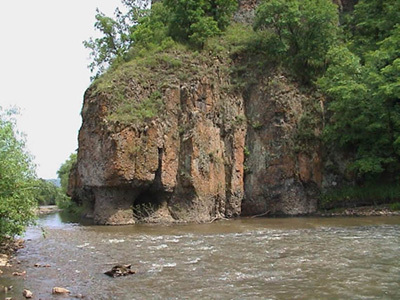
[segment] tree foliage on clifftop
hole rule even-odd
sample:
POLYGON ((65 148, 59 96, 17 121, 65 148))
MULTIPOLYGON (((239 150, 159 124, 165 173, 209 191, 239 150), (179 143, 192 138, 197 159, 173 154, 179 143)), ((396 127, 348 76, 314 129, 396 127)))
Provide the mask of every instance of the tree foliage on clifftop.
POLYGON ((164 4, 172 16, 168 21, 169 33, 173 38, 182 41, 188 41, 195 46, 202 47, 207 39, 208 38, 220 34, 230 23, 232 14, 237 10, 237 0, 164 0, 164 4))
POLYGON ((121 0, 125 10, 117 8, 114 14, 114 18, 105 15, 97 9, 95 28, 101 32, 102 36, 95 39, 91 38, 83 42, 85 47, 91 50, 92 61, 89 65, 90 71, 95 72, 96 77, 102 74, 111 65, 130 60, 136 46, 147 46, 154 43, 159 44, 169 38, 189 45, 195 48, 202 48, 207 38, 218 35, 229 25, 232 15, 237 10, 237 0, 166 0, 156 3, 148 10, 150 0, 121 0))
POLYGON ((339 21, 338 17, 337 6, 332 3, 332 0, 304 0, 300 1, 286 0, 268 0, 262 2, 257 9, 254 27, 257 30, 270 30, 275 36, 274 48, 283 63, 294 72, 305 82, 314 79, 324 71, 326 55, 331 46, 335 44, 338 36, 339 29, 337 25, 339 21))
POLYGON ((125 8, 123 12, 117 7, 114 14, 114 18, 107 16, 98 9, 96 11, 96 20, 94 27, 102 33, 101 37, 94 39, 89 37, 89 40, 83 42, 84 46, 90 50, 90 55, 93 59, 89 66, 91 72, 96 71, 96 76, 101 74, 113 63, 117 60, 122 60, 133 43, 134 39, 134 30, 140 19, 146 15, 146 8, 148 5, 148 1, 144 0, 121 0, 121 1, 125 8))

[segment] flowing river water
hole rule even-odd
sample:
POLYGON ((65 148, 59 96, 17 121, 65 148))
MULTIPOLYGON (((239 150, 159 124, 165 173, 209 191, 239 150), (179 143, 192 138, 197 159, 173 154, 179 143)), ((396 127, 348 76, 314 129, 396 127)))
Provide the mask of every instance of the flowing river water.
POLYGON ((0 277, 0 284, 15 286, 6 296, 21 300, 24 287, 34 292, 34 299, 72 299, 80 293, 87 299, 400 299, 400 217, 324 218, 274 218, 240 219, 216 222, 209 224, 172 225, 168 226, 154 225, 139 225, 114 227, 83 225, 65 221, 58 213, 42 217, 39 226, 29 228, 26 234, 26 247, 18 251, 16 259, 21 262, 14 266, 20 271, 27 271, 24 277, 14 277, 6 272, 0 277), (102 274, 116 264, 131 264, 137 273, 126 277, 112 278, 102 274), (71 296, 51 296, 51 289, 56 286, 71 290, 71 296), (50 267, 33 267, 37 263, 50 267))

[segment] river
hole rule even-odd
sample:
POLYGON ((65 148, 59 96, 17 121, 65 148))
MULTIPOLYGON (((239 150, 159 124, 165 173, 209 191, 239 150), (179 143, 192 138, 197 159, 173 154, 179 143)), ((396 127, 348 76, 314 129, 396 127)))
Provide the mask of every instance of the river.
POLYGON ((111 227, 86 225, 70 222, 57 213, 41 218, 38 226, 28 228, 26 235, 26 247, 18 251, 16 259, 21 262, 14 266, 20 271, 26 271, 24 278, 12 276, 6 272, 0 277, 0 284, 15 286, 6 296, 21 300, 24 287, 34 292, 34 299, 74 299, 75 295, 81 294, 87 299, 400 299, 400 217, 324 218, 246 218, 203 224, 175 225, 166 226, 154 225, 142 225, 111 227), (131 263, 137 274, 113 279, 103 274, 114 265, 131 263), (67 288, 71 291, 71 296, 51 296, 51 289, 56 286, 67 288), (46 267, 34 267, 36 263, 50 266, 46 267))

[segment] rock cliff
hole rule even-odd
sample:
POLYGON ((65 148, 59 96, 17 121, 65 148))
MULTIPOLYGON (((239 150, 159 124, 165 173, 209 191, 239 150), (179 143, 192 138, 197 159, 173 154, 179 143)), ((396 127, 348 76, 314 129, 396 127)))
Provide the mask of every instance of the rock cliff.
POLYGON ((230 77, 224 61, 209 54, 207 59, 163 53, 156 57, 157 64, 146 62, 144 67, 137 63, 124 66, 97 81, 86 92, 82 112, 83 123, 79 133, 78 162, 70 177, 70 193, 75 201, 85 204, 97 224, 132 224, 138 221, 156 222, 209 221, 220 218, 271 213, 298 214, 310 213, 316 209, 316 191, 321 182, 321 168, 319 147, 308 149, 307 153, 296 149, 296 136, 300 119, 304 114, 309 96, 301 93, 298 87, 282 74, 263 76, 245 92, 231 88, 230 77), (159 104, 150 106, 149 99, 159 104))
POLYGON ((218 68, 222 65, 215 60, 212 65, 198 64, 199 68, 206 69, 208 75, 202 75, 198 73, 189 80, 179 80, 174 75, 168 76, 167 83, 163 87, 152 78, 142 83, 136 78, 128 78, 120 84, 126 87, 124 92, 129 102, 139 103, 157 92, 163 104, 156 116, 130 122, 110 121, 109 117, 112 110, 112 93, 96 91, 96 84, 86 92, 82 113, 83 123, 79 135, 78 164, 70 179, 70 192, 76 201, 82 201, 90 204, 95 221, 100 224, 132 224, 138 219, 144 219, 152 221, 207 221, 216 218, 238 216, 241 212, 241 201, 244 196, 244 150, 246 131, 245 122, 238 121, 239 116, 244 118, 243 98, 239 95, 229 94, 221 89, 228 76, 221 76, 218 68))
MULTIPOLYGON (((70 175, 69 193, 76 202, 86 205, 87 213, 99 224, 132 224, 139 221, 152 222, 204 222, 227 217, 282 214, 289 215, 307 214, 316 211, 320 187, 338 182, 336 177, 323 176, 322 150, 318 139, 322 126, 324 101, 294 82, 282 71, 270 70, 256 74, 246 88, 238 88, 231 82, 232 78, 230 71, 231 60, 214 53, 191 53, 181 49, 172 49, 150 56, 141 57, 110 71, 94 82, 85 94, 82 115, 83 122, 79 134, 79 145, 77 165, 70 175)), ((246 22, 252 18, 257 0, 240 1, 240 9, 236 19, 246 22)), ((336 1, 342 9, 350 9, 356 1, 336 1)))
MULTIPOLYGON (((291 215, 312 213, 316 210, 318 193, 322 180, 322 161, 320 145, 317 141, 305 144, 301 137, 305 128, 301 128, 309 110, 308 105, 312 97, 301 92, 298 86, 281 74, 274 75, 264 78, 255 86, 251 87, 245 102, 246 114, 249 121, 246 138, 246 155, 245 198, 242 203, 242 215, 251 215, 280 214, 291 215)), ((321 127, 316 124, 305 124, 308 130, 313 130, 312 136, 319 136, 321 127)))

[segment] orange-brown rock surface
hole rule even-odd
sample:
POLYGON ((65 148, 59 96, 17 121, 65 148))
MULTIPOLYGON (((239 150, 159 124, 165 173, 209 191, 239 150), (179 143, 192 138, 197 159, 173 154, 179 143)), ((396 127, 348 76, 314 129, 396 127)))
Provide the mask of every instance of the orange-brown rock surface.
MULTIPOLYGON (((141 218, 153 222, 208 221, 219 218, 269 213, 298 214, 310 213, 316 210, 316 192, 321 182, 321 160, 318 146, 305 154, 294 149, 293 141, 307 98, 284 75, 276 75, 265 78, 251 88, 245 97, 239 92, 226 92, 223 88, 228 79, 218 75, 218 66, 210 67, 208 75, 195 76, 189 80, 173 82, 161 88, 163 107, 158 116, 129 124, 107 119, 111 109, 109 94, 96 91, 95 85, 86 92, 82 113, 83 122, 79 135, 78 163, 70 178, 70 193, 75 201, 85 203, 92 209, 89 213, 98 224, 132 224, 141 218)), ((142 83, 131 77, 126 92, 132 102, 139 102, 150 94, 155 84, 142 83)))
MULTIPOLYGON (((111 107, 107 93, 97 93, 94 88, 87 90, 82 111, 83 122, 79 135, 79 148, 77 165, 70 178, 70 193, 76 202, 85 202, 93 209, 90 213, 98 224, 133 224, 138 218, 145 217, 152 222, 177 221, 208 221, 216 218, 238 216, 241 211, 241 201, 244 195, 244 148, 246 132, 245 123, 235 124, 235 117, 244 115, 243 99, 240 95, 228 94, 222 91, 213 73, 209 76, 197 76, 186 82, 173 83, 161 88, 163 108, 159 115, 134 124, 123 124, 107 120, 111 107)), ((132 78, 128 92, 133 102, 139 102, 149 95, 150 91, 132 78)))
POLYGON ((282 75, 276 75, 264 79, 258 87, 252 89, 246 101, 246 114, 251 125, 247 130, 246 145, 247 149, 245 187, 245 198, 242 204, 242 214, 247 215, 280 214, 293 215, 310 213, 316 211, 318 191, 322 181, 322 170, 321 155, 318 143, 314 145, 308 145, 306 149, 299 149, 297 138, 300 119, 304 114, 308 96, 301 93, 296 85, 282 75))

